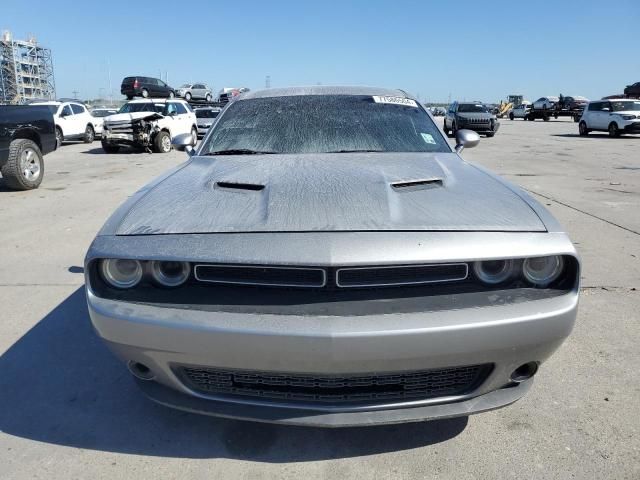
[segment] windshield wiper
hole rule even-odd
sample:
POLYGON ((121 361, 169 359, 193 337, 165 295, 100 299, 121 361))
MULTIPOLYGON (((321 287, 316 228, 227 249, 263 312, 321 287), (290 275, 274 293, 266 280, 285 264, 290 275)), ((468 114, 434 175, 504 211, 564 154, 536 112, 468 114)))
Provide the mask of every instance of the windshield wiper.
POLYGON ((325 153, 362 153, 379 152, 377 153, 385 152, 384 150, 364 149, 342 149, 344 150, 329 151, 325 153))
POLYGON ((229 149, 225 150, 222 150, 204 153, 203 156, 228 155, 245 155, 266 154, 276 154, 279 152, 266 151, 262 151, 247 149, 229 149))

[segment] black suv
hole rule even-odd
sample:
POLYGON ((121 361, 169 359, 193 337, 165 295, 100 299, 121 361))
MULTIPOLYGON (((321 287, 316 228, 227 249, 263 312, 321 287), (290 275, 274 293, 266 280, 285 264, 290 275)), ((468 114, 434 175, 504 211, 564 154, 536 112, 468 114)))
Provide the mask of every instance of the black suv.
POLYGON ((131 100, 133 97, 138 96, 145 98, 175 98, 175 93, 174 89, 161 80, 156 78, 139 76, 124 77, 121 86, 121 93, 131 100))
POLYGON ((454 136, 459 129, 469 129, 484 134, 488 137, 493 137, 497 131, 500 125, 495 115, 488 110, 486 106, 479 102, 466 102, 460 103, 455 100, 449 107, 444 119, 444 132, 448 135, 450 130, 454 136))

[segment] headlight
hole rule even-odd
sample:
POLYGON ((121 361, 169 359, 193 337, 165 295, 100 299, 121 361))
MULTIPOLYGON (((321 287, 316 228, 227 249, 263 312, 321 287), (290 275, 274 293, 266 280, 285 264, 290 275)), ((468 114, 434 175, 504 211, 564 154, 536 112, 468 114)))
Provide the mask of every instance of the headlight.
POLYGON ((186 282, 190 274, 190 265, 188 262, 172 261, 153 261, 151 264, 151 274, 154 280, 159 284, 166 287, 176 287, 181 285, 186 282))
POLYGON ((143 270, 140 261, 128 259, 103 259, 100 264, 100 269, 103 279, 111 286, 122 289, 131 288, 138 284, 142 278, 143 270))
POLYGON ((514 270, 514 260, 510 259, 504 260, 494 260, 474 262, 473 269, 477 277, 484 283, 494 285, 501 283, 513 276, 514 270))
POLYGON ((625 120, 632 120, 636 118, 636 116, 634 115, 622 115, 622 118, 625 120))
POLYGON ((558 278, 563 268, 563 261, 561 256, 547 256, 545 257, 539 257, 527 258, 523 263, 523 273, 526 279, 537 286, 545 287, 558 278))

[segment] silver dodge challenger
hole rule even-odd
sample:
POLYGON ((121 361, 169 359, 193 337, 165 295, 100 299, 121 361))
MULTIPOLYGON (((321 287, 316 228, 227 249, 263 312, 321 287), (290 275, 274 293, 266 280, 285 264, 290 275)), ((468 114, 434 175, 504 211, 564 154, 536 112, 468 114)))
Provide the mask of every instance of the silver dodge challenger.
POLYGON ((403 91, 364 87, 309 87, 249 92, 224 108, 197 149, 189 146, 190 136, 176 136, 174 146, 188 151, 188 160, 135 193, 108 220, 91 245, 85 261, 86 291, 91 320, 98 334, 125 364, 143 391, 155 402, 187 411, 248 420, 329 427, 408 422, 468 415, 509 405, 528 392, 541 364, 559 347, 572 330, 577 311, 580 263, 570 239, 550 213, 524 191, 460 157, 461 150, 479 143, 476 133, 460 129, 453 149, 422 105, 403 91))

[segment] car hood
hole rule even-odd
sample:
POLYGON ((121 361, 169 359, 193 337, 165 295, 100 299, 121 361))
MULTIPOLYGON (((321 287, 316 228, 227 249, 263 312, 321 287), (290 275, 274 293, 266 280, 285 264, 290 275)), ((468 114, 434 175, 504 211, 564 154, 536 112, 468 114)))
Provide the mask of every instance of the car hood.
POLYGON ((354 231, 546 231, 544 224, 529 205, 510 187, 451 153, 379 153, 371 154, 350 153, 346 154, 300 155, 260 155, 197 157, 158 183, 140 192, 139 198, 115 220, 117 235, 253 232, 354 231))
POLYGON ((143 118, 152 116, 157 115, 161 118, 163 116, 154 112, 144 111, 146 112, 139 112, 123 113, 115 114, 105 117, 105 122, 119 122, 130 121, 143 118))
POLYGON ((640 110, 626 110, 624 111, 617 111, 613 112, 613 114, 620 115, 636 115, 636 116, 640 115, 640 110))

